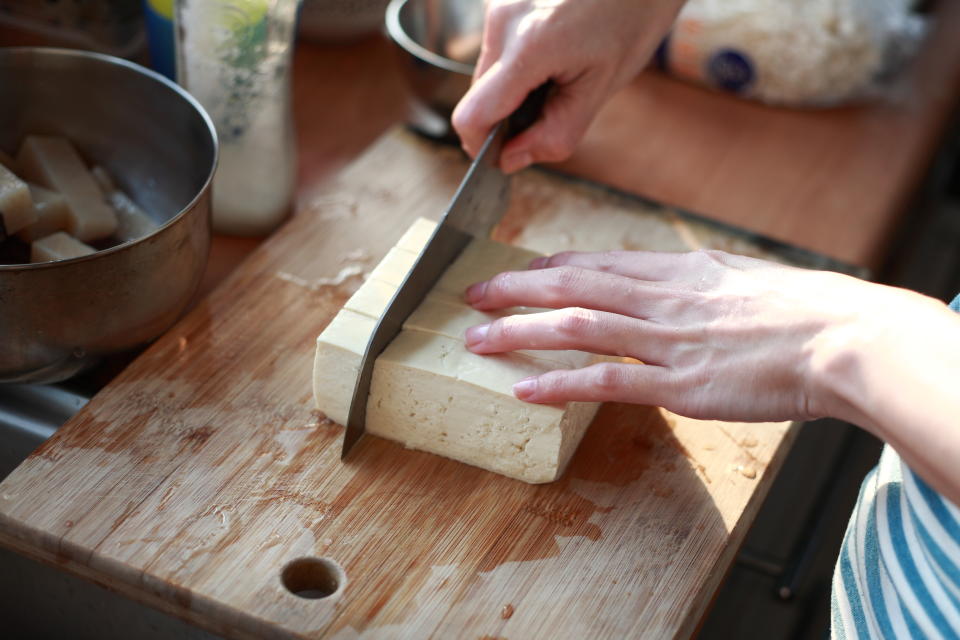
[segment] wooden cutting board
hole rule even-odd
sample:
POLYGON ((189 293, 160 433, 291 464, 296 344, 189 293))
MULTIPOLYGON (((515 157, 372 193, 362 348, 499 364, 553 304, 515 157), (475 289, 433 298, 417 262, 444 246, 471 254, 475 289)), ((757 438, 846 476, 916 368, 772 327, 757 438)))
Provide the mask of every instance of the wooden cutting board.
MULTIPOLYGON (((297 216, 253 254, 235 273, 107 387, 0 485, 0 544, 77 574, 225 636, 243 638, 575 638, 680 637, 691 635, 730 563, 786 451, 793 429, 787 424, 736 424, 690 420, 654 408, 604 405, 562 480, 535 487, 368 436, 346 465, 338 459, 342 429, 313 408, 310 385, 314 340, 368 271, 418 215, 437 217, 466 168, 460 153, 394 130, 327 185, 304 198, 297 216), (282 574, 289 564, 287 584, 296 591, 315 591, 337 581, 333 596, 309 599, 290 593, 282 574), (302 558, 328 558, 319 569, 302 558)), ((560 248, 618 241, 623 246, 675 249, 701 244, 762 253, 748 240, 594 187, 528 171, 516 179, 512 208, 500 231, 502 238, 560 248)))

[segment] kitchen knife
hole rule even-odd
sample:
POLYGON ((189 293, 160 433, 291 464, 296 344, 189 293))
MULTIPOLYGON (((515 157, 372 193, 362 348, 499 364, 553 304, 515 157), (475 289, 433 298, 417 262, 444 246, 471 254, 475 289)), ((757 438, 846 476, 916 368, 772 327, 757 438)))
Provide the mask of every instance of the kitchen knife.
POLYGON ((509 178, 500 171, 498 164, 501 150, 505 141, 530 126, 539 116, 553 83, 547 82, 531 93, 520 107, 507 119, 497 124, 487 137, 468 170, 430 239, 382 314, 365 349, 351 401, 341 455, 343 460, 365 431, 366 409, 376 359, 400 331, 404 322, 419 305, 446 269, 474 237, 487 238, 507 209, 509 201, 509 178))

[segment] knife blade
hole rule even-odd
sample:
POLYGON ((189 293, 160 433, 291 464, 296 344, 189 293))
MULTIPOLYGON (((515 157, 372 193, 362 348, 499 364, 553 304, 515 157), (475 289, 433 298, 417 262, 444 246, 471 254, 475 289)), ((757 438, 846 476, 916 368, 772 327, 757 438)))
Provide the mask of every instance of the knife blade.
POLYGON ((434 232, 379 319, 364 351, 351 401, 341 454, 343 460, 365 431, 366 411, 375 361, 400 331, 405 321, 419 305, 442 274, 474 237, 486 238, 505 213, 509 203, 509 178, 500 171, 498 164, 502 147, 506 140, 522 131, 537 119, 552 85, 549 81, 536 89, 509 118, 497 124, 488 135, 465 175, 434 232))

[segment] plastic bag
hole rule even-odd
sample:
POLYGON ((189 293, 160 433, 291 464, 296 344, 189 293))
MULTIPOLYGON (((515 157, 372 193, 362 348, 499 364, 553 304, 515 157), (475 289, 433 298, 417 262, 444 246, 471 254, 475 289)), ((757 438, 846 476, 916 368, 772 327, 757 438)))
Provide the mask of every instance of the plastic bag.
POLYGON ((689 0, 657 54, 657 63, 671 74, 769 103, 792 106, 829 106, 877 95, 916 49, 926 30, 926 19, 913 12, 914 0, 689 0))

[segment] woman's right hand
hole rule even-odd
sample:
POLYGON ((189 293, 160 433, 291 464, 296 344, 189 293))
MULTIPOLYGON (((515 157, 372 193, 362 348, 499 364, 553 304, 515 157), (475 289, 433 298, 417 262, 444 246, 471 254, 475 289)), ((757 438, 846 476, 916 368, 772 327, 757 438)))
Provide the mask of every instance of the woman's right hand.
POLYGON ((475 72, 473 85, 458 105, 453 115, 453 123, 466 151, 474 157, 492 126, 516 110, 530 92, 549 80, 556 86, 539 121, 509 142, 501 152, 500 167, 509 174, 536 162, 559 161, 568 157, 607 98, 630 81, 646 64, 674 21, 684 0, 487 0, 486 17, 481 51, 475 72))

